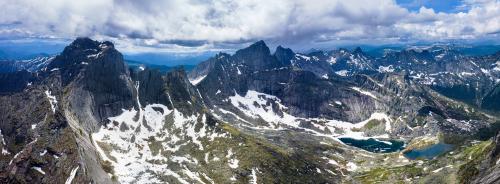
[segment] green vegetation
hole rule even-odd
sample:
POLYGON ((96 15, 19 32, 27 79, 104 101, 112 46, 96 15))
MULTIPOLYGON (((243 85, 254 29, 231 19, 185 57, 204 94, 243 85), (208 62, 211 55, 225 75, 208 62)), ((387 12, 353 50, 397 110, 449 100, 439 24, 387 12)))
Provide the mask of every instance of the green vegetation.
POLYGON ((417 164, 411 164, 409 165, 401 166, 389 168, 390 167, 378 167, 362 173, 354 178, 364 184, 381 183, 388 183, 389 180, 393 181, 404 182, 407 178, 412 178, 423 175, 423 169, 415 166, 417 164))
POLYGON ((458 174, 458 179, 460 183, 470 183, 471 180, 478 174, 479 174, 479 170, 478 165, 479 167, 480 163, 486 159, 487 155, 491 150, 493 147, 492 141, 485 141, 481 143, 467 148, 463 151, 463 154, 462 159, 464 160, 468 160, 467 162, 459 167, 458 174))
POLYGON ((360 128, 353 128, 350 130, 358 132, 361 131, 366 131, 370 130, 381 127, 379 128, 383 129, 385 125, 385 120, 382 119, 382 120, 373 119, 369 121, 362 127, 360 128))
MULTIPOLYGON (((315 168, 324 168, 317 164, 325 162, 315 154, 310 145, 303 148, 305 150, 288 150, 270 143, 266 140, 257 136, 244 133, 226 123, 218 122, 216 126, 211 130, 224 135, 223 137, 217 137, 212 140, 205 138, 201 140, 204 149, 200 150, 195 147, 187 146, 176 152, 184 152, 199 161, 198 165, 201 173, 206 174, 207 178, 203 175, 202 180, 209 178, 215 183, 249 183, 251 178, 253 169, 258 177, 258 183, 324 183, 334 181, 339 178, 336 175, 326 176, 317 172, 315 168), (228 164, 233 159, 238 161, 237 168, 230 168, 228 164), (236 181, 229 181, 230 177, 236 181), (227 155, 231 152, 232 156, 227 155)), ((174 162, 168 165, 174 167, 174 162)), ((328 147, 325 144, 320 146, 328 147)))
POLYGON ((107 173, 111 174, 111 178, 113 181, 117 181, 118 179, 114 172, 114 167, 111 162, 106 160, 107 161, 102 161, 101 164, 102 169, 107 173))
POLYGON ((367 129, 371 129, 380 125, 381 125, 385 124, 385 120, 381 120, 373 119, 369 121, 364 125, 363 129, 364 128, 367 129))
POLYGON ((101 165, 104 171, 111 174, 114 174, 114 168, 112 164, 110 163, 112 162, 110 162, 106 160, 106 161, 101 162, 101 165))
POLYGON ((112 149, 111 145, 98 141, 95 141, 97 144, 104 152, 108 158, 116 162, 116 158, 111 155, 110 154, 112 149))
MULTIPOLYGON (((363 162, 354 161, 360 166, 366 168, 362 172, 354 173, 351 183, 448 183, 452 184, 457 183, 468 183, 477 177, 477 174, 481 173, 484 168, 484 162, 493 148, 494 144, 493 145, 491 140, 474 144, 462 143, 470 146, 460 146, 448 153, 431 160, 416 160, 408 162, 406 165, 392 166, 395 164, 397 165, 405 162, 398 161, 399 154, 388 154, 377 159, 376 163, 371 164, 367 163, 363 166, 363 162)), ((410 143, 412 147, 420 147, 438 141, 438 137, 422 137, 414 140, 410 143)))

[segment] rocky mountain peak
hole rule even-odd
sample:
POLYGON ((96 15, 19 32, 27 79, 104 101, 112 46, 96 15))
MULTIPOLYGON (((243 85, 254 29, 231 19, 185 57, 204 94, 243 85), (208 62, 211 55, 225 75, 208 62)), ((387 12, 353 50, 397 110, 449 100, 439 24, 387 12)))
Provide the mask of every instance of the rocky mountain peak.
POLYGON ((355 54, 363 54, 363 52, 361 48, 360 47, 356 47, 353 52, 355 54))
POLYGON ((264 56, 270 55, 270 50, 263 40, 261 40, 252 44, 248 47, 237 51, 235 55, 241 55, 258 54, 264 56))
POLYGON ((321 49, 313 48, 311 48, 309 49, 305 51, 304 50, 304 54, 309 54, 314 52, 321 51, 321 49))
POLYGON ((260 40, 254 43, 249 46, 251 48, 261 48, 265 49, 266 47, 268 50, 268 47, 265 42, 266 41, 260 40))
POLYGON ((226 53, 220 52, 216 54, 215 57, 216 59, 220 59, 230 57, 230 55, 226 53))
POLYGON ((253 70, 261 70, 279 67, 281 66, 281 63, 274 57, 270 54, 270 50, 268 46, 266 45, 264 41, 261 40, 253 44, 246 48, 239 50, 233 55, 234 59, 236 59, 237 62, 246 64, 248 66, 253 70))
POLYGON ((99 42, 97 41, 95 41, 87 37, 80 37, 76 39, 64 50, 73 49, 97 49, 99 45, 99 42))
POLYGON ((339 53, 341 55, 348 55, 352 52, 351 51, 345 48, 340 48, 337 50, 333 50, 334 53, 339 53))
POLYGON ((60 72, 61 74, 63 85, 65 85, 72 81, 82 69, 88 68, 92 68, 92 70, 88 69, 88 73, 109 73, 120 72, 116 75, 125 74, 129 71, 124 63, 122 54, 115 49, 113 44, 109 41, 101 42, 92 40, 84 37, 85 38, 78 38, 65 48, 61 54, 55 57, 51 63, 47 67, 45 71, 50 72, 60 72))
POLYGON ((290 60, 295 56, 295 53, 289 48, 283 48, 282 46, 278 46, 275 51, 274 56, 284 65, 288 65, 290 64, 290 60))
POLYGON ((289 48, 285 48, 280 45, 276 48, 275 54, 280 53, 287 52, 289 51, 294 52, 289 48))
POLYGON ((98 47, 102 47, 107 46, 105 47, 110 47, 114 48, 114 44, 112 42, 108 41, 101 42, 94 40, 91 39, 87 37, 78 37, 68 46, 71 47, 83 49, 97 49, 98 47))
POLYGON ((101 42, 93 40, 89 38, 85 37, 80 37, 73 41, 69 46, 65 47, 65 48, 61 54, 61 56, 69 56, 73 57, 76 56, 85 57, 89 58, 94 57, 94 58, 100 55, 99 53, 101 53, 107 50, 111 50, 117 52, 114 48, 114 44, 108 41, 101 42))
POLYGON ((321 50, 317 50, 319 51, 311 52, 307 55, 314 56, 320 56, 325 55, 325 52, 321 50))

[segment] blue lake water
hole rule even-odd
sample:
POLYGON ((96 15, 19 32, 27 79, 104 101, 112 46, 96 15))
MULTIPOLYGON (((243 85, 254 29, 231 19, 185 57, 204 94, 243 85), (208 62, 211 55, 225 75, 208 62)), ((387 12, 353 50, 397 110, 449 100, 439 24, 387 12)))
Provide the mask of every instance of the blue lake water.
POLYGON ((410 159, 414 160, 419 158, 432 159, 453 149, 454 147, 453 145, 442 143, 437 143, 439 144, 435 144, 422 149, 417 149, 408 151, 404 153, 404 156, 410 159))
POLYGON ((371 138, 367 139, 363 139, 343 138, 339 138, 339 140, 348 145, 360 148, 370 152, 378 153, 382 153, 397 152, 403 150, 405 145, 403 141, 394 140, 384 141, 379 141, 381 140, 371 138))

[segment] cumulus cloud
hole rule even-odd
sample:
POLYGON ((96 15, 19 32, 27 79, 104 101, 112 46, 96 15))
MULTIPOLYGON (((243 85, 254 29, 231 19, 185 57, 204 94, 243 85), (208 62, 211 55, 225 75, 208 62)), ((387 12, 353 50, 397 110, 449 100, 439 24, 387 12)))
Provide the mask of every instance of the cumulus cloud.
POLYGON ((306 44, 349 40, 355 43, 360 40, 383 40, 391 42, 405 40, 430 40, 496 38, 500 31, 500 2, 496 0, 464 0, 460 8, 463 12, 453 13, 437 12, 430 8, 422 7, 417 11, 411 11, 399 5, 393 0, 332 0, 328 1, 318 0, 188 0, 167 0, 147 1, 125 0, 95 0, 77 1, 55 0, 38 1, 34 0, 19 0, 15 1, 0 1, 0 38, 25 37, 60 38, 72 38, 78 36, 88 36, 104 39, 111 39, 131 49, 137 46, 163 48, 175 50, 188 48, 209 49, 254 41, 262 39, 281 44, 306 44))
POLYGON ((416 39, 473 39, 488 36, 496 36, 500 31, 500 2, 498 1, 474 0, 479 3, 475 4, 471 4, 473 0, 468 0, 467 6, 471 6, 467 12, 451 13, 437 13, 432 9, 421 7, 419 11, 408 15, 408 19, 399 22, 394 25, 399 32, 404 32, 412 36, 416 39))

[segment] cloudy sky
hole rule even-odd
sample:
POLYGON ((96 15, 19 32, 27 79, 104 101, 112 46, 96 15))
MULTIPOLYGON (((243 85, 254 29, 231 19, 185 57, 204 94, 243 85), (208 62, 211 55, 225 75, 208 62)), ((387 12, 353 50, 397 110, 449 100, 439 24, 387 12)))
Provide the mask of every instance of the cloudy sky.
POLYGON ((341 45, 410 43, 423 42, 480 42, 484 41, 498 43, 500 34, 500 0, 141 0, 84 0, 80 1, 60 0, 0 0, 0 40, 69 40, 79 36, 87 36, 101 40, 112 40, 125 52, 139 52, 156 51, 179 52, 213 51, 237 48, 258 40, 264 40, 272 45, 283 45, 298 49, 341 45))

